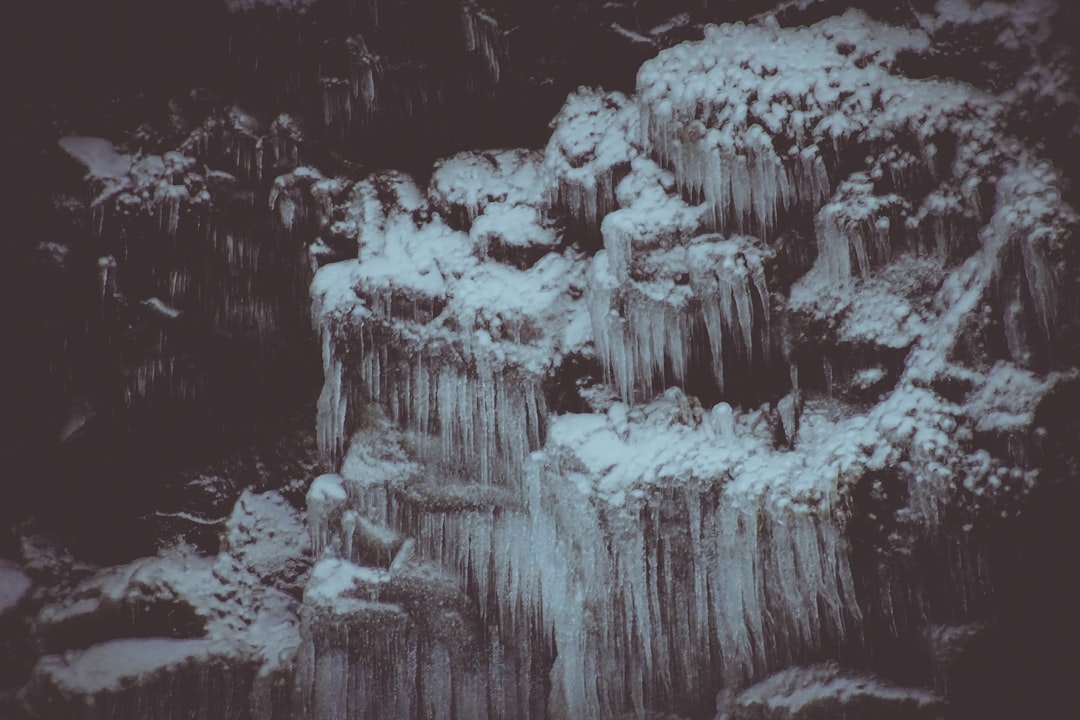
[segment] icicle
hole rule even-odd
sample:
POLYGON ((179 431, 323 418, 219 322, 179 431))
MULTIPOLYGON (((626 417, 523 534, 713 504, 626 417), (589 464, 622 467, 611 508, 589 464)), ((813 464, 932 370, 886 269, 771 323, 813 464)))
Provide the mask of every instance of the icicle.
POLYGON ((98 285, 100 297, 102 302, 116 295, 118 291, 117 273, 118 265, 116 258, 110 255, 101 257, 97 260, 98 272, 98 285))
POLYGON ((499 31, 496 21, 492 17, 481 11, 473 2, 466 2, 461 5, 462 17, 462 24, 466 50, 471 53, 478 53, 484 61, 488 77, 491 83, 498 84, 500 75, 499 40, 499 31))

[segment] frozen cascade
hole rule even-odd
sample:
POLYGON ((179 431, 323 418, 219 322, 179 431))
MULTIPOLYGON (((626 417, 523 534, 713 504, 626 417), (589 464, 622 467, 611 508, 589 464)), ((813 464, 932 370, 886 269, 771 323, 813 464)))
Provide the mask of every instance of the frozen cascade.
MULTIPOLYGON (((670 44, 697 21, 692 12, 630 40, 665 49, 640 68, 635 96, 582 88, 567 99, 545 149, 468 150, 436 163, 426 189, 400 172, 377 171, 362 178, 334 136, 381 131, 368 117, 442 96, 420 60, 384 61, 350 27, 335 28, 322 81, 325 134, 311 149, 324 168, 300 167, 300 124, 283 115, 267 130, 236 107, 205 120, 174 153, 126 155, 106 141, 66 137, 60 146, 89 170, 101 306, 126 306, 163 327, 211 316, 214 332, 274 338, 281 304, 263 285, 289 262, 275 243, 310 244, 312 317, 325 363, 316 434, 325 471, 307 489, 307 528, 273 519, 270 528, 300 527, 288 553, 262 538, 244 553, 235 517, 228 520, 220 560, 194 559, 190 588, 162 585, 162 596, 205 595, 195 614, 208 621, 207 638, 114 640, 43 657, 34 681, 77 705, 73 717, 290 716, 317 718, 593 719, 705 714, 719 691, 720 717, 753 717, 869 703, 933 717, 943 711, 930 692, 899 690, 832 665, 790 666, 840 657, 883 668, 880 642, 909 643, 938 622, 995 620, 991 555, 980 543, 1022 510, 1045 465, 1046 411, 1077 383, 1070 353, 1076 330, 1071 244, 1079 226, 1062 174, 1006 136, 1018 102, 950 80, 914 80, 932 36, 975 4, 946 1, 919 13, 919 28, 888 28, 854 11, 807 28, 780 27, 774 16, 706 30, 704 41, 670 44), (211 250, 204 263, 150 268, 154 288, 128 303, 119 280, 139 276, 149 238, 175 250, 211 250), (271 241, 260 238, 246 208, 271 176, 271 241), (758 408, 736 403, 737 380, 763 386, 770 401, 758 408), (696 396, 701 369, 728 400, 707 409, 696 396), (790 364, 792 392, 771 362, 775 333, 790 364)), ((464 60, 453 22, 460 16, 472 83, 510 77, 504 30, 472 0, 448 8, 450 55, 464 60)), ((145 357, 126 365, 127 401, 197 392, 165 330, 145 357)), ((95 577, 36 619, 48 630, 76 619, 103 586, 101 605, 136 617, 147 577, 135 571, 127 584, 95 577)), ((314 0, 229 0, 232 9, 306 10, 314 0)), ((1008 24, 1009 11, 986 3, 979 22, 1008 24)), ((384 17, 385 38, 395 35, 400 6, 384 17)))
MULTIPOLYGON (((990 98, 958 83, 907 79, 887 72, 899 51, 924 43, 926 38, 884 31, 858 11, 851 11, 809 27, 781 29, 737 24, 709 28, 703 41, 676 45, 643 64, 637 75, 637 101, 641 111, 642 144, 663 164, 673 169, 680 188, 710 205, 714 229, 750 231, 771 240, 780 218, 790 211, 815 212, 829 196, 835 181, 830 179, 840 155, 855 143, 887 148, 906 135, 921 149, 928 176, 936 178, 935 137, 950 135, 962 150, 942 183, 956 190, 967 206, 978 206, 979 171, 993 161, 995 153, 985 145, 1000 107, 990 98), (839 53, 833 38, 860 36, 863 55, 839 53), (778 150, 774 138, 783 138, 785 150, 778 150)), ((897 176, 907 179, 917 176, 899 154, 892 158, 897 176)))
MULTIPOLYGON (((714 691, 718 673, 734 684, 787 660, 787 654, 821 647, 823 637, 842 638, 849 623, 859 620, 842 531, 828 506, 838 474, 823 464, 829 456, 803 457, 782 471, 783 457, 766 450, 769 460, 759 459, 757 441, 746 435, 751 418, 740 417, 740 444, 717 448, 706 431, 671 420, 679 415, 678 404, 666 398, 644 408, 646 420, 630 424, 628 439, 619 439, 603 416, 563 416, 551 426, 549 443, 530 477, 529 506, 535 532, 553 532, 552 557, 538 559, 544 618, 551 622, 560 654, 552 675, 570 717, 611 717, 628 710, 643 711, 714 691), (802 479, 796 486, 788 485, 800 473, 802 479), (774 486, 769 477, 785 477, 774 486)), ((833 428, 819 417, 817 430, 824 434, 833 428)))
POLYGON ((673 176, 646 158, 634 158, 629 175, 617 187, 620 208, 607 215, 601 227, 606 251, 597 254, 591 267, 587 295, 598 357, 623 399, 630 402, 636 390, 651 398, 656 380, 662 381, 669 367, 678 385, 686 382, 696 324, 702 321, 708 336, 710 361, 718 387, 724 387, 724 346, 729 341, 737 354, 752 363, 756 353, 767 363, 770 355, 769 298, 762 265, 770 253, 755 238, 701 234, 706 210, 703 205, 691 206, 675 193, 673 176))

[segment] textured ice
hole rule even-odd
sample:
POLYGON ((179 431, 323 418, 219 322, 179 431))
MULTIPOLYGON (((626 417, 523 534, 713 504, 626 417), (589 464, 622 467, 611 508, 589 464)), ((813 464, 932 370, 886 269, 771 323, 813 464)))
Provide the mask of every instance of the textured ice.
MULTIPOLYGON (((832 192, 831 165, 854 143, 891 143, 903 135, 913 138, 931 164, 937 135, 952 135, 960 146, 986 138, 986 124, 998 108, 988 97, 957 83, 907 80, 887 72, 898 50, 925 45, 925 37, 916 32, 890 30, 853 11, 810 27, 782 29, 736 24, 709 28, 703 41, 679 45, 664 51, 639 69, 637 85, 644 145, 663 164, 672 168, 681 189, 709 203, 715 229, 752 231, 770 239, 786 211, 816 211, 832 192), (850 43, 861 51, 844 55, 837 46, 850 43)), ((972 177, 961 166, 953 169, 958 185, 972 177)))
POLYGON ((428 191, 434 205, 448 217, 456 207, 464 211, 470 225, 491 204, 539 206, 543 202, 545 189, 541 169, 542 156, 536 152, 519 149, 463 152, 435 163, 428 191))
POLYGON ((570 96, 551 124, 553 132, 544 153, 544 165, 547 176, 549 202, 552 206, 565 212, 588 231, 595 233, 604 216, 616 207, 615 188, 622 175, 629 169, 629 162, 640 153, 635 143, 639 113, 633 102, 621 93, 581 88, 570 96))
POLYGON ((611 268, 611 249, 597 254, 591 267, 587 295, 598 357, 624 400, 629 402, 639 390, 648 399, 669 368, 677 384, 687 380, 692 355, 695 323, 700 320, 707 333, 709 359, 717 386, 724 388, 724 347, 730 344, 735 355, 752 362, 755 355, 767 362, 770 354, 769 308, 770 302, 762 263, 770 252, 753 238, 701 235, 673 247, 640 254, 632 264, 639 278, 620 280, 611 268))
POLYGON ((518 477, 524 456, 541 442, 544 400, 540 384, 563 350, 562 323, 585 308, 571 295, 571 285, 582 286, 583 264, 571 253, 550 253, 524 270, 477 257, 471 237, 450 228, 438 214, 425 219, 419 211, 422 200, 408 191, 389 201, 358 186, 351 204, 372 221, 357 224, 364 229, 359 260, 328 265, 319 271, 312 286, 313 316, 322 336, 326 380, 320 403, 319 439, 329 466, 341 460, 351 387, 387 407, 393 420, 423 435, 436 434, 438 443, 420 442, 446 464, 469 467, 483 482, 518 477), (341 365, 344 353, 352 353, 351 378, 341 365))
POLYGON ((500 76, 500 62, 503 51, 502 34, 495 19, 483 10, 472 0, 465 0, 461 5, 461 18, 466 50, 482 59, 489 81, 493 84, 498 84, 500 76))

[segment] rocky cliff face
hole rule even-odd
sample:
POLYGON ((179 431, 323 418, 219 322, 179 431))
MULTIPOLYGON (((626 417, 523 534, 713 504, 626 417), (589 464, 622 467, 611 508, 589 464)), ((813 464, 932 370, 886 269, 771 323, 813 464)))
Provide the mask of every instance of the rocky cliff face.
POLYGON ((11 701, 29 716, 314 718, 997 717, 1068 712, 1066 653, 1075 642, 1076 572, 1054 556, 1075 542, 1079 307, 1071 146, 1079 127, 1069 9, 1049 3, 908 3, 888 11, 834 8, 832 3, 353 3, 315 2, 230 2, 209 12, 230 40, 220 79, 169 102, 167 118, 108 139, 64 133, 54 155, 71 188, 53 201, 69 237, 38 243, 34 256, 70 307, 57 311, 50 385, 63 453, 95 452, 103 431, 146 442, 196 429, 250 427, 253 414, 281 416, 306 399, 316 411, 282 438, 140 493, 136 513, 152 513, 157 555, 107 569, 84 565, 23 525, 0 618, 12 627, 11 701), (301 380, 321 354, 321 390, 301 380))

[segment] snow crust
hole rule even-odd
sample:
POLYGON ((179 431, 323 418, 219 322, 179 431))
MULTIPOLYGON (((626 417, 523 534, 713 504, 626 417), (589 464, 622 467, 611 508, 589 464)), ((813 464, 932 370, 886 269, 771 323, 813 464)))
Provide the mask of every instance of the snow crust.
POLYGON ((66 657, 46 656, 36 672, 48 674, 51 680, 63 689, 91 693, 122 689, 124 684, 161 671, 175 671, 184 666, 193 668, 210 663, 214 648, 209 641, 202 639, 139 638, 114 640, 95 645, 84 651, 70 654, 66 657))
POLYGON ((481 151, 467 151, 436 162, 429 185, 429 193, 434 204, 447 216, 455 206, 465 210, 470 225, 490 205, 503 202, 508 206, 526 205, 537 206, 543 201, 544 186, 541 163, 543 159, 537 152, 520 149, 481 151))

